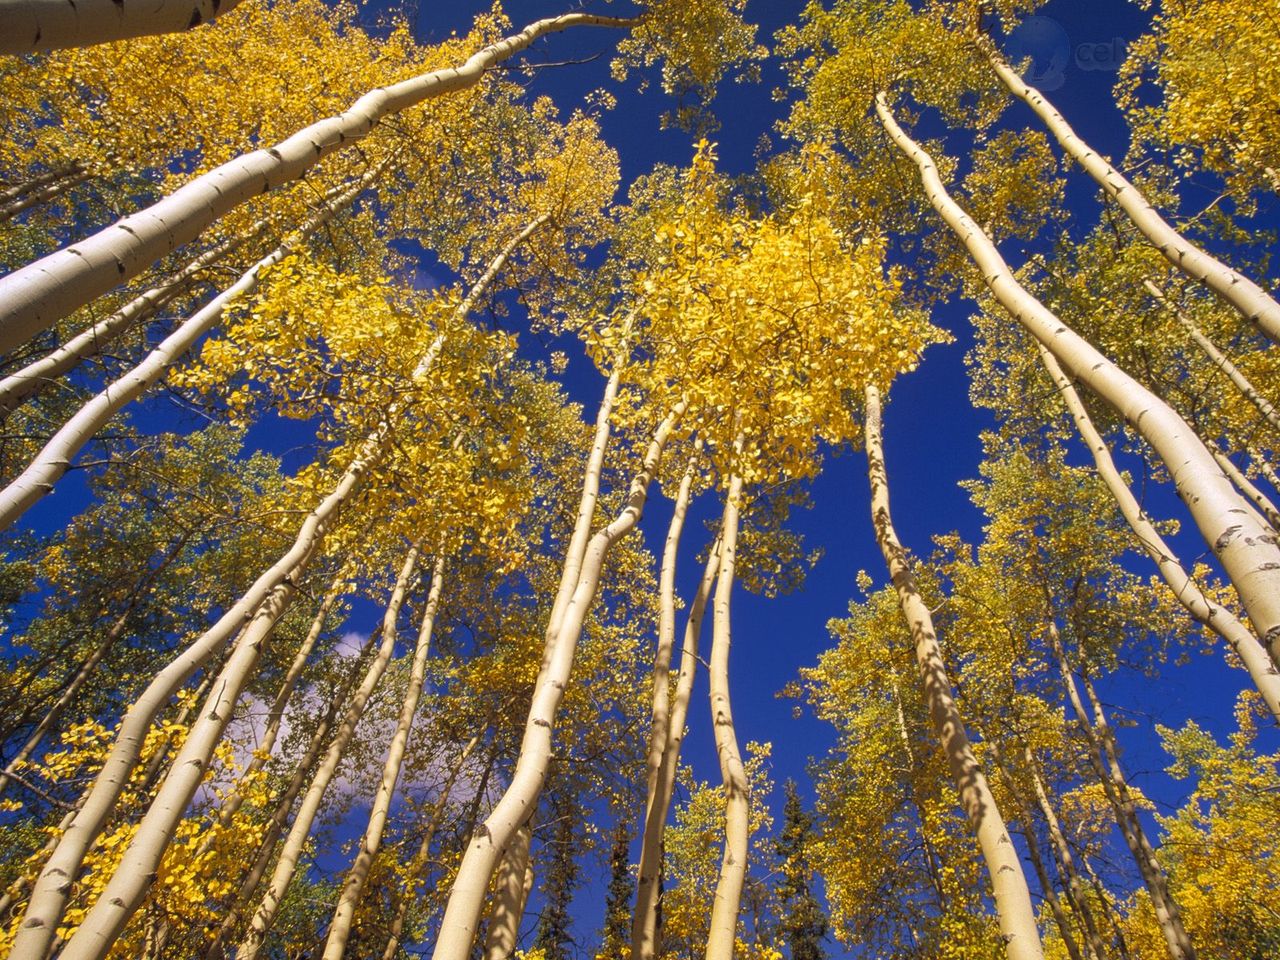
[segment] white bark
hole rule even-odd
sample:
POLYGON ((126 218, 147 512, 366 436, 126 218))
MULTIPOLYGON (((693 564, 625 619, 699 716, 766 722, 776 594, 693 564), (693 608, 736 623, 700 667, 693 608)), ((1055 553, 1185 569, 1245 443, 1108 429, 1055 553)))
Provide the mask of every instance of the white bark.
POLYGON ((1009 960, 1042 960, 1043 952, 1027 882, 1018 856, 983 771, 974 754, 949 679, 928 606, 919 593, 905 551, 896 534, 890 511, 888 481, 883 452, 879 390, 870 384, 865 389, 865 436, 874 530, 911 636, 930 717, 957 787, 961 805, 974 832, 989 875, 1001 933, 1009 960))
POLYGON ((967 249, 996 300, 1086 386, 1114 408, 1149 443, 1168 469, 1180 497, 1186 502, 1202 535, 1221 563, 1248 612, 1257 635, 1263 639, 1274 661, 1280 660, 1280 557, 1275 532, 1259 521, 1232 486, 1196 434, 1171 407, 1123 371, 1059 319, 1018 282, 992 242, 949 195, 930 156, 901 129, 889 111, 887 96, 882 92, 876 96, 876 112, 893 141, 917 165, 930 202, 967 249))
POLYGON ((1082 439, 1091 452, 1098 472, 1143 549, 1153 560, 1170 589, 1195 620, 1212 630, 1231 646, 1241 660, 1269 709, 1280 721, 1280 676, 1260 640, 1228 610, 1207 597, 1182 566, 1173 551, 1148 518, 1117 468, 1103 439, 1094 426, 1082 401, 1070 380, 1047 348, 1037 343, 1041 358, 1075 422, 1082 439))
POLYGON ((641 471, 634 478, 623 510, 610 524, 596 533, 588 544, 578 582, 565 611, 560 633, 546 654, 536 684, 516 765, 510 785, 484 823, 476 829, 465 852, 450 893, 432 960, 467 960, 474 943, 489 882, 498 861, 518 827, 526 821, 538 801, 551 757, 552 729, 570 674, 583 624, 594 601, 607 556, 614 543, 634 528, 643 511, 650 482, 657 470, 668 439, 686 410, 682 400, 658 427, 646 453, 641 471))
POLYGON ((346 876, 323 952, 323 960, 342 960, 355 916, 370 870, 379 851, 392 799, 399 777, 425 679, 430 643, 439 605, 444 575, 445 559, 443 552, 437 558, 416 644, 401 710, 385 759, 381 781, 371 807, 365 832, 353 863, 346 876))
POLYGON ((1255 509, 1254 515, 1260 523, 1264 523, 1275 531, 1280 532, 1280 510, 1260 488, 1256 486, 1236 464, 1215 444, 1211 444, 1209 448, 1215 461, 1221 468, 1224 474, 1255 509))
POLYGON ((548 34, 579 25, 630 27, 635 21, 571 13, 534 22, 518 33, 483 48, 460 66, 440 69, 364 94, 342 114, 318 121, 276 145, 244 154, 194 179, 160 201, 71 246, 50 255, 0 279, 0 353, 8 352, 91 300, 135 276, 167 254, 193 239, 220 217, 251 198, 302 176, 326 155, 364 138, 379 121, 433 97, 476 85, 487 71, 548 34))
POLYGON ((311 217, 299 230, 296 239, 287 240, 256 263, 233 284, 182 323, 137 365, 106 387, 85 404, 55 433, 27 467, 0 492, 0 531, 8 528, 35 503, 50 492, 80 451, 112 417, 162 376, 169 366, 190 349, 220 322, 228 304, 256 288, 261 272, 284 259, 295 246, 344 209, 373 179, 374 171, 370 171, 311 217))
POLYGON ((252 960, 258 956, 290 885, 324 797, 335 776, 365 709, 391 661, 397 638, 397 619, 417 565, 419 550, 415 544, 407 554, 394 584, 380 628, 378 649, 366 671, 304 796, 282 848, 270 881, 236 954, 237 960, 252 960))
POLYGON ((1205 284, 1275 342, 1280 343, 1280 304, 1255 283, 1193 244, 1174 229, 1135 186, 1077 135, 1065 119, 1039 91, 1026 82, 1009 66, 989 38, 981 37, 979 41, 997 75, 1007 88, 1034 111, 1069 156, 1077 162, 1121 208, 1139 231, 1172 265, 1190 277, 1205 284))
MULTIPOLYGON (((732 716, 729 683, 729 658, 731 639, 731 596, 735 580, 737 544, 743 483, 741 477, 735 474, 730 477, 722 516, 719 570, 713 609, 713 642, 708 666, 710 704, 714 736, 725 795, 725 839, 720 872, 713 899, 705 960, 733 960, 742 890, 745 884, 750 833, 750 787, 738 744, 732 716)), ((742 441, 740 436, 735 444, 735 459, 741 455, 742 441)))
POLYGON ((251 622, 268 597, 284 586, 298 581, 341 509, 383 451, 390 430, 385 422, 367 441, 328 496, 305 519, 291 548, 206 632, 164 667, 127 711, 105 762, 90 788, 83 805, 39 874, 10 955, 10 960, 44 960, 89 847, 102 830, 139 759, 141 748, 156 716, 195 671, 207 663, 229 640, 251 622))
POLYGON ((181 32, 188 30, 228 12, 239 4, 242 0, 0 0, 0 21, 6 25, 0 35, 0 54, 28 54, 64 48, 88 46, 136 37, 181 32))
POLYGON ((498 876, 497 891, 485 939, 484 960, 513 960, 517 945, 521 920, 534 877, 530 854, 532 832, 527 824, 519 828, 504 854, 498 876))

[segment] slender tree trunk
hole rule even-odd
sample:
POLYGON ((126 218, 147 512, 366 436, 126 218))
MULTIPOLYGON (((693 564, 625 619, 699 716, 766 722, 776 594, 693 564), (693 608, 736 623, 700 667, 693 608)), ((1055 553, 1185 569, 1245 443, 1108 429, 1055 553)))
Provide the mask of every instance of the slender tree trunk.
POLYGON ((100 353, 104 348, 126 332, 155 315, 158 310, 175 299, 198 273, 232 253, 245 243, 259 236, 266 229, 267 221, 261 220, 246 233, 232 236, 221 241, 155 286, 146 290, 104 319, 93 324, 52 351, 0 380, 0 420, 23 404, 35 398, 60 377, 83 361, 100 353))
MULTIPOLYGON (((915 810, 920 823, 919 834, 931 885, 936 896, 939 912, 945 911, 947 907, 947 898, 942 884, 940 864, 934 847, 929 838, 926 812, 908 781, 904 781, 903 789, 915 810)), ((909 765, 909 770, 914 770, 916 763, 915 753, 912 748, 899 687, 895 679, 892 687, 895 709, 895 717, 900 739, 909 765)))
POLYGON ((721 553, 718 537, 711 545, 701 580, 690 605, 682 642, 680 669, 666 727, 666 741, 655 781, 653 800, 647 799, 635 908, 632 920, 632 959, 637 960, 653 960, 656 954, 660 926, 659 909, 661 903, 665 828, 673 797, 679 760, 698 661, 698 645, 706 608, 717 580, 721 553))
POLYGON ((75 4, 54 0, 0 0, 0 15, 6 22, 6 31, 0 35, 0 54, 28 54, 64 48, 86 46, 144 36, 183 32, 226 13, 238 6, 241 0, 150 0, 146 4, 133 0, 76 0, 75 4))
POLYGON ((1214 366, 1228 378, 1237 389, 1259 412, 1272 427, 1280 431, 1280 414, 1267 398, 1262 395, 1238 368, 1196 325, 1181 309, 1167 300, 1162 290, 1149 280, 1144 280, 1145 288, 1159 304, 1172 312, 1179 323, 1214 366))
POLYGON ((385 422, 366 442, 329 495, 306 518, 292 547, 205 633, 164 667, 127 711, 105 762, 90 788, 84 805, 66 831, 39 875, 10 955, 10 960, 44 960, 89 847, 102 830, 137 763, 143 743, 157 714, 194 672, 210 660, 246 622, 251 623, 266 601, 291 581, 297 582, 341 509, 384 448, 390 430, 385 422))
POLYGON ((411 730, 424 684, 431 639, 439 605, 445 566, 445 553, 440 552, 436 560, 401 710, 385 760, 381 781, 373 801, 363 839, 342 887, 323 953, 323 960, 342 960, 358 906, 362 898, 369 872, 379 851, 395 788, 398 783, 411 730))
POLYGON ((324 797, 348 748, 356 727, 392 658, 398 634, 397 623, 400 610, 417 566, 419 550, 415 544, 409 551, 395 581, 380 629, 378 650, 353 696, 332 741, 307 790, 282 848, 270 881, 236 954, 237 960, 253 960, 259 955, 294 876, 306 842, 324 797))
POLYGON ((1263 639, 1274 661, 1280 662, 1280 553, 1274 532, 1253 519, 1246 504, 1226 480, 1210 452, 1176 412, 1070 329, 1018 282, 992 242, 948 194, 931 158, 895 122, 884 91, 876 96, 876 111, 885 129, 901 150, 917 164, 929 200, 967 249, 996 300, 1082 382, 1122 414, 1126 421, 1149 443, 1167 467, 1180 497, 1186 502, 1203 537, 1223 565, 1252 620, 1255 632, 1263 639))
POLYGON ((506 845, 537 803, 550 761, 553 722, 568 680, 583 624, 594 601, 607 556, 614 543, 632 530, 642 514, 651 480, 658 468, 666 443, 684 413, 686 402, 681 400, 658 427, 646 453, 640 473, 633 480, 624 508, 612 522, 595 534, 587 546, 578 582, 565 611, 559 636, 548 651, 538 677, 515 770, 510 785, 482 826, 475 831, 461 862, 449 898, 433 956, 434 960, 467 960, 473 946, 490 878, 506 845))
POLYGON ((1038 90, 1027 83, 1012 69, 989 38, 982 36, 977 39, 998 77, 1014 96, 1026 103, 1050 131, 1065 152, 1080 165, 1121 208, 1140 233, 1177 269, 1207 286, 1274 341, 1280 344, 1280 305, 1258 285, 1187 240, 1166 221, 1140 191, 1105 159, 1080 138, 1062 116, 1038 90))
POLYGON ((504 854, 498 874, 497 891, 489 921, 483 954, 484 960, 513 960, 518 942, 519 929, 526 901, 532 887, 534 876, 530 853, 532 832, 527 824, 519 828, 504 854))
POLYGON ((1043 952, 1027 883, 1020 862, 982 770, 975 757, 953 694, 928 607, 918 591, 905 550, 897 537, 890 512, 888 482, 881 433, 881 402, 878 388, 869 384, 865 389, 865 436, 874 530, 912 638, 929 713, 949 765, 961 801, 988 870, 1000 927, 1010 960, 1042 960, 1043 952))
POLYGON ((1081 437, 1093 456, 1096 468, 1138 541, 1155 563, 1169 588, 1195 620, 1221 637, 1238 655, 1270 710, 1280 721, 1280 675, 1260 640, 1228 610, 1207 597, 1178 561, 1176 555, 1148 518, 1117 468, 1103 439, 1096 429, 1074 386, 1051 353, 1043 344, 1037 344, 1041 358, 1075 422, 1081 437))
POLYGON ((7 209, 13 203, 53 183, 73 177, 83 170, 83 166, 78 162, 73 162, 38 175, 4 188, 0 190, 0 211, 7 209))
POLYGON ((636 912, 633 916, 633 939, 639 926, 639 946, 633 945, 633 958, 650 960, 653 951, 652 930, 645 931, 641 918, 652 917, 656 899, 661 837, 665 820, 665 809, 659 816, 656 808, 660 798, 658 786, 663 757, 668 744, 672 705, 671 698, 670 668, 676 628, 676 599, 675 588, 677 556, 694 478, 694 461, 692 457, 678 489, 664 547, 660 569, 658 634, 654 660, 651 726, 646 763, 646 796, 642 845, 637 888, 636 912))
POLYGON ((93 299, 143 271, 176 248, 196 238, 208 226, 234 208, 266 191, 299 178, 328 154, 362 140, 381 120, 433 97, 475 86, 486 72, 548 34, 579 25, 630 27, 637 21, 571 13, 534 22, 519 33, 486 46, 461 65, 433 71, 365 94, 342 114, 313 123, 278 144, 244 154, 192 180, 163 199, 84 240, 33 263, 0 280, 0 353, 7 353, 93 299))
MULTIPOLYGON (((712 722, 725 795, 725 840, 721 866, 710 915, 706 960, 733 960, 739 910, 746 877, 750 832, 750 786, 742 760, 732 716, 729 682, 729 657, 731 641, 731 596, 736 574, 736 551, 743 484, 741 477, 735 473, 730 476, 722 517, 720 559, 713 613, 713 642, 708 668, 712 722)), ((743 440, 740 434, 735 443, 735 460, 741 456, 743 440)))
POLYGON ((1181 920, 1179 908, 1169 892, 1166 876, 1156 857, 1139 819, 1136 807, 1112 746, 1104 742, 1105 734, 1100 735, 1081 700, 1072 668, 1068 660, 1055 623, 1049 618, 1047 629, 1051 647, 1068 697, 1089 747, 1089 761, 1105 791, 1122 834, 1146 885, 1160 930, 1165 939, 1172 960, 1194 960, 1196 954, 1181 920))
MULTIPOLYGON (((91 171, 80 169, 61 178, 27 191, 19 197, 0 205, 0 224, 7 222, 27 210, 55 199, 65 194, 78 184, 91 178, 91 171)), ((4 13, 4 7, 8 0, 0 0, 0 16, 4 13)))
POLYGON ((0 492, 0 532, 10 526, 32 505, 50 492, 79 452, 114 415, 163 375, 168 366, 194 346, 198 340, 220 322, 228 304, 254 290, 263 271, 284 259, 294 248, 349 205, 375 179, 376 169, 363 176, 300 227, 294 239, 287 240, 252 266, 237 281, 182 323, 137 365, 105 388, 89 401, 58 430, 22 473, 0 492))
POLYGON ((1261 489, 1257 487, 1231 459, 1215 444, 1211 443, 1209 447, 1214 459, 1235 488, 1248 500, 1257 511, 1254 515, 1261 522, 1270 526, 1273 531, 1280 532, 1280 510, 1261 489))

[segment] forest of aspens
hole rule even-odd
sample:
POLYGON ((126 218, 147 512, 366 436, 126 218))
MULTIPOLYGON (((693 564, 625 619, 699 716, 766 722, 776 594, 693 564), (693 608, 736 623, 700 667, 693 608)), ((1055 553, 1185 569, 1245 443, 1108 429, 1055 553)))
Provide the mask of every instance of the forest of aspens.
POLYGON ((21 960, 1267 960, 1280 959, 1280 265, 1280 4, 1264 0, 0 0, 0 956, 21 960))

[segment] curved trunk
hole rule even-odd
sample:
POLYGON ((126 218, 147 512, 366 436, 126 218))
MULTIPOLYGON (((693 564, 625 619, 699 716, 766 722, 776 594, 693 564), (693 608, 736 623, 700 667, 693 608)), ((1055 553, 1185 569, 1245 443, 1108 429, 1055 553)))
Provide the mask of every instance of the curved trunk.
POLYGON ((0 0, 0 13, 6 21, 6 30, 0 37, 0 54, 28 54, 64 48, 88 46, 136 37, 183 32, 228 12, 238 6, 241 0, 150 0, 146 3, 130 0, 76 0, 73 4, 59 0, 0 0))
POLYGON ((53 489, 54 485, 65 473, 78 453, 114 415, 161 377, 170 365, 195 345, 198 340, 221 321, 225 309, 232 301, 254 290, 262 271, 284 259, 296 245, 339 213, 374 179, 376 171, 370 171, 309 219, 297 232, 296 238, 281 244, 251 267, 237 281, 182 323, 138 364, 88 401, 55 433, 27 467, 0 492, 0 531, 9 527, 30 507, 53 489))
POLYGON ((1084 384, 1113 407, 1150 444, 1169 471, 1181 499, 1187 504, 1202 535, 1225 569, 1252 620, 1255 632, 1266 644, 1274 662, 1280 662, 1280 554, 1274 532, 1256 520, 1245 501, 1234 490, 1203 443, 1175 411, 1074 332, 1018 282, 993 243, 949 195, 931 158, 896 124, 883 91, 876 96, 876 112, 894 143, 917 165, 930 202, 967 249, 994 298, 1084 384))
POLYGON ((250 622, 269 597, 299 579, 347 499, 352 495, 365 473, 381 455, 390 432, 384 422, 379 432, 369 438, 330 494, 306 518, 292 547, 205 633, 163 668, 125 714, 107 759, 90 787, 83 807, 71 823, 39 875, 10 956, 12 960, 44 960, 89 847, 102 830, 137 763, 143 743, 158 713, 195 671, 208 662, 246 622, 250 622))
POLYGON ((483 955, 484 960, 512 960, 515 955, 524 908, 533 884, 534 876, 530 853, 532 832, 527 824, 519 828, 504 854, 498 875, 497 890, 487 930, 483 955))
POLYGON ((553 723, 567 684, 584 621, 594 601, 604 565, 613 544, 635 527, 643 510, 650 483, 659 466, 666 443, 684 413, 687 404, 682 400, 658 427, 646 453, 641 471, 634 477, 624 508, 612 522, 593 536, 587 547, 579 579, 565 611, 559 634, 545 656, 536 683, 517 762, 510 785, 484 823, 475 832, 465 852, 449 897, 432 960, 467 960, 472 949, 491 876, 504 849, 519 826, 525 822, 538 801, 550 761, 553 723))
POLYGON ((354 861, 346 876, 323 952, 323 960, 342 960, 357 908, 362 898, 368 874, 379 851, 394 792, 400 773, 425 679, 427 661, 443 583, 445 560, 442 552, 436 560, 401 709, 384 764, 381 781, 371 807, 365 832, 354 861))
POLYGON ((307 790, 281 850, 270 881, 236 954, 237 960, 252 960, 258 956, 290 885, 324 797, 348 748, 356 727, 392 658, 397 637, 397 621, 401 607, 417 566, 419 548, 415 544, 408 552, 396 579, 380 628, 378 649, 359 686, 354 693, 334 737, 307 790))
MULTIPOLYGON (((742 760, 732 717, 729 681, 729 658, 731 639, 731 595, 735 580, 737 542, 743 484, 741 477, 735 474, 730 477, 722 516, 720 560, 713 612, 713 641, 708 667, 712 721, 717 752, 725 794, 725 840, 720 872, 713 900, 705 955, 708 960, 733 960, 742 890, 746 879, 750 831, 750 787, 742 760)), ((739 436, 735 445, 735 458, 741 454, 743 439, 739 436)))
POLYGON ((1026 103, 1046 126, 1066 153, 1081 166, 1120 207, 1138 230, 1174 267, 1193 279, 1205 284, 1275 342, 1280 343, 1280 304, 1255 283, 1187 240, 1166 221, 1139 190, 1106 160, 1079 137, 1063 117, 1039 91, 1020 78, 1004 59, 989 38, 979 36, 978 41, 998 77, 1014 96, 1026 103))
POLYGON ((1074 386, 1051 353, 1041 344, 1037 344, 1041 358, 1075 422, 1081 437, 1093 456, 1096 469, 1143 549, 1152 558, 1169 588, 1195 620, 1213 631, 1230 645, 1239 657, 1270 710, 1280 721, 1280 676, 1260 640, 1228 610, 1207 597, 1178 561, 1176 555, 1148 518, 1117 468, 1103 439, 1096 429, 1074 386))
POLYGON ((242 203, 280 185, 298 179, 327 155, 363 139, 380 121, 428 99, 476 85, 488 71, 547 34, 580 25, 629 27, 636 21, 574 13, 537 21, 518 33, 484 47, 459 66, 436 70, 365 94, 343 113, 311 124, 280 143, 244 154, 198 177, 156 203, 79 242, 0 279, 0 353, 7 353, 91 300, 135 276, 178 247, 195 239, 205 228, 242 203))
POLYGON ((888 483, 881 433, 881 409, 879 389, 869 384, 865 389, 865 438, 871 494, 872 518, 876 536, 912 638, 929 713, 958 790, 961 805, 974 832, 990 878, 995 905, 1008 956, 1013 960, 1042 960, 1043 952, 1027 882, 1017 855, 982 769, 975 757, 947 674, 928 606, 919 593, 905 551, 897 537, 890 511, 888 483))

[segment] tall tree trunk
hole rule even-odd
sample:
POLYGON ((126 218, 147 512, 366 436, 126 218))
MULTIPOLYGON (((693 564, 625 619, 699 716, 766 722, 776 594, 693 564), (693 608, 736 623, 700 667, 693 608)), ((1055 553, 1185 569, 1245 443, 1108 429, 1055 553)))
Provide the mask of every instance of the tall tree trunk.
POLYGON ((0 531, 9 527, 32 505, 50 492, 79 452, 114 415, 162 376, 170 365, 194 346, 199 339, 218 324, 230 302, 254 290, 263 271, 284 259, 299 244, 348 206, 373 180, 377 172, 375 167, 308 219, 295 234, 256 263, 233 284, 183 322, 138 364, 88 401, 56 432, 28 466, 0 492, 0 531))
MULTIPOLYGON (((667 747, 672 710, 670 672, 676 621, 676 562, 694 477, 694 461, 692 457, 678 489, 664 547, 660 569, 658 634, 654 660, 651 726, 646 762, 646 792, 642 846, 638 877, 636 911, 633 917, 633 931, 642 917, 652 917, 656 899, 661 834, 665 821, 665 809, 659 817, 656 807, 659 801, 658 783, 664 754, 667 747)), ((633 943, 633 958, 650 960, 654 948, 652 930, 645 931, 641 923, 641 934, 638 947, 633 943)))
POLYGON ((530 853, 532 832, 527 824, 520 827, 504 853, 498 875, 497 892, 490 915, 483 955, 484 960, 513 960, 518 942, 519 929, 526 901, 533 884, 534 876, 530 853))
POLYGON ((35 398, 60 377, 83 361, 100 353, 104 348, 126 332, 155 315, 158 310, 172 301, 184 290, 195 276, 264 232, 268 221, 261 220, 245 233, 231 236, 219 242, 153 287, 146 290, 102 320, 95 323, 45 355, 0 380, 0 420, 22 404, 35 398))
POLYGON ((1213 365, 1228 378, 1244 398, 1252 404, 1272 427, 1280 431, 1280 414, 1267 398, 1263 396, 1238 368, 1199 328, 1181 309, 1167 300, 1163 291, 1150 280, 1144 280, 1144 287, 1160 305, 1171 311, 1180 324, 1213 365))
MULTIPOLYGON (((729 682, 729 657, 731 641, 731 596, 736 574, 736 552, 743 485, 742 479, 736 472, 730 476, 722 515, 720 558, 713 612, 713 642, 708 668, 712 722, 725 796, 725 839, 721 866, 710 915, 706 960, 733 960, 739 910, 746 876, 750 834, 750 787, 739 749, 732 715, 729 682)), ((735 443, 735 461, 742 457, 743 439, 740 434, 735 443)))
POLYGON ((237 960, 254 960, 260 953, 294 876, 306 842, 325 795, 348 748, 356 727, 393 656, 398 633, 397 623, 401 607, 417 566, 419 550, 416 544, 408 552, 396 578, 380 628, 378 649, 359 686, 354 693, 331 743, 304 796, 282 848, 267 889, 262 897, 236 954, 237 960))
MULTIPOLYGON (((1180 911, 1168 888, 1167 878, 1157 859, 1139 819, 1137 810, 1113 747, 1095 727, 1096 719, 1091 719, 1080 697, 1073 670, 1069 662, 1056 625, 1050 617, 1047 624, 1047 632, 1065 690, 1087 742, 1089 762, 1103 787, 1122 834, 1147 888, 1158 924, 1172 960, 1194 960, 1196 954, 1181 920, 1180 911)), ((1101 716, 1101 705, 1095 703, 1097 710, 1095 716, 1101 716)))
POLYGON ((103 293, 134 277, 176 248, 195 239, 208 226, 234 208, 266 191, 299 178, 328 154, 362 140, 381 120, 433 97, 475 86, 487 72, 545 35, 579 25, 630 27, 637 21, 573 13, 534 22, 520 32, 482 48, 460 66, 438 69, 365 94, 342 114, 313 123, 278 144, 244 154, 192 180, 163 199, 84 240, 33 263, 0 280, 0 353, 7 353, 103 293))
POLYGON ((183 32, 224 14, 237 7, 242 0, 149 0, 145 3, 134 0, 76 0, 75 4, 58 0, 2 0, 0 10, 7 22, 6 31, 0 35, 0 54, 28 54, 64 48, 88 46, 136 37, 183 32))
POLYGON ((881 432, 881 402, 878 388, 869 384, 865 389, 865 438, 871 494, 872 518, 876 536, 912 638, 929 713, 958 790, 961 804, 976 838, 990 878, 1000 928, 1010 960, 1042 960, 1043 952, 1027 882, 1020 862, 982 769, 975 757, 954 697, 928 607, 919 592, 905 551, 898 538, 891 518, 888 483, 881 432))
POLYGON ((157 714, 194 672, 207 663, 245 623, 253 624, 270 597, 291 594, 291 583, 297 583, 339 512, 367 472, 381 455, 390 432, 386 422, 367 440, 331 492, 305 519, 291 548, 208 630, 160 671, 126 713, 104 765, 89 788, 85 804, 61 838, 37 880, 10 955, 11 960, 44 960, 88 849, 104 827, 139 758, 141 748, 157 714))
POLYGON ((565 610, 559 634, 547 652, 537 678, 516 767, 509 786, 487 819, 475 832, 465 852, 449 897, 432 960, 467 960, 473 945, 489 882, 501 854, 520 825, 524 823, 539 798, 550 760, 553 722, 568 681, 583 624, 595 598, 605 562, 613 544, 634 529, 643 511, 650 483, 659 466, 666 443, 685 412, 686 404, 682 399, 659 425, 646 453, 641 470, 633 479, 626 503, 619 515, 591 538, 585 553, 578 582, 565 610))
POLYGON ((1261 489, 1257 487, 1216 443, 1210 443, 1209 448, 1216 462, 1233 485, 1248 501, 1257 512, 1253 514, 1261 522, 1270 526, 1273 531, 1280 532, 1280 510, 1261 489))
MULTIPOLYGON (((0 224, 7 222, 25 211, 55 199, 65 194, 78 184, 92 178, 92 173, 88 170, 81 168, 62 177, 29 190, 17 197, 0 205, 0 224)), ((0 3, 0 12, 5 12, 5 3, 0 3)))
POLYGON ((967 249, 993 296, 1016 320, 1082 382, 1113 407, 1150 444, 1169 471, 1181 499, 1186 502, 1203 537, 1225 569, 1274 662, 1280 663, 1280 553, 1274 532, 1249 515, 1247 504, 1234 490, 1205 446, 1176 412, 1069 328, 1018 282, 992 242, 949 195, 930 156, 900 128, 889 109, 887 96, 883 91, 876 96, 876 112, 894 143, 917 165, 930 202, 967 249))
POLYGON ((394 792, 397 785, 425 679, 431 639, 439 605, 445 566, 445 556, 442 549, 437 556, 401 709, 384 764, 381 781, 371 807, 364 835, 342 887, 323 953, 323 960, 342 960, 358 906, 362 898, 369 872, 379 851, 394 792))
POLYGON ((1085 444, 1091 452, 1097 470, 1141 546, 1153 560, 1170 589, 1194 619, 1220 636, 1238 655, 1270 710, 1280 721, 1280 675, 1261 641, 1227 609, 1208 598, 1181 565, 1175 554, 1150 521, 1117 468, 1103 439, 1096 429, 1075 387, 1052 354, 1043 344, 1037 343, 1042 361, 1065 403, 1085 444))
POLYGON ((52 169, 28 179, 0 189, 0 210, 8 209, 9 205, 53 183, 76 176, 84 169, 80 162, 73 162, 63 166, 52 169))
POLYGON ((986 54, 996 74, 1013 95, 1027 104, 1046 126, 1066 153, 1081 166, 1120 207, 1138 230, 1175 268, 1207 286, 1275 342, 1280 343, 1280 304, 1255 283, 1187 240, 1166 221, 1140 191, 1105 159, 1079 137, 1065 119, 1040 92, 1020 77, 1004 59, 989 37, 979 36, 977 41, 986 54))
POLYGON ((660 923, 659 912, 661 903, 665 828, 673 797, 679 760, 698 661, 698 645, 706 608, 717 580, 721 554, 719 537, 711 544, 701 580, 691 603, 682 640, 680 667, 666 727, 666 741, 655 781, 653 798, 647 800, 635 906, 632 922, 632 957, 636 960, 653 960, 656 954, 660 923))

